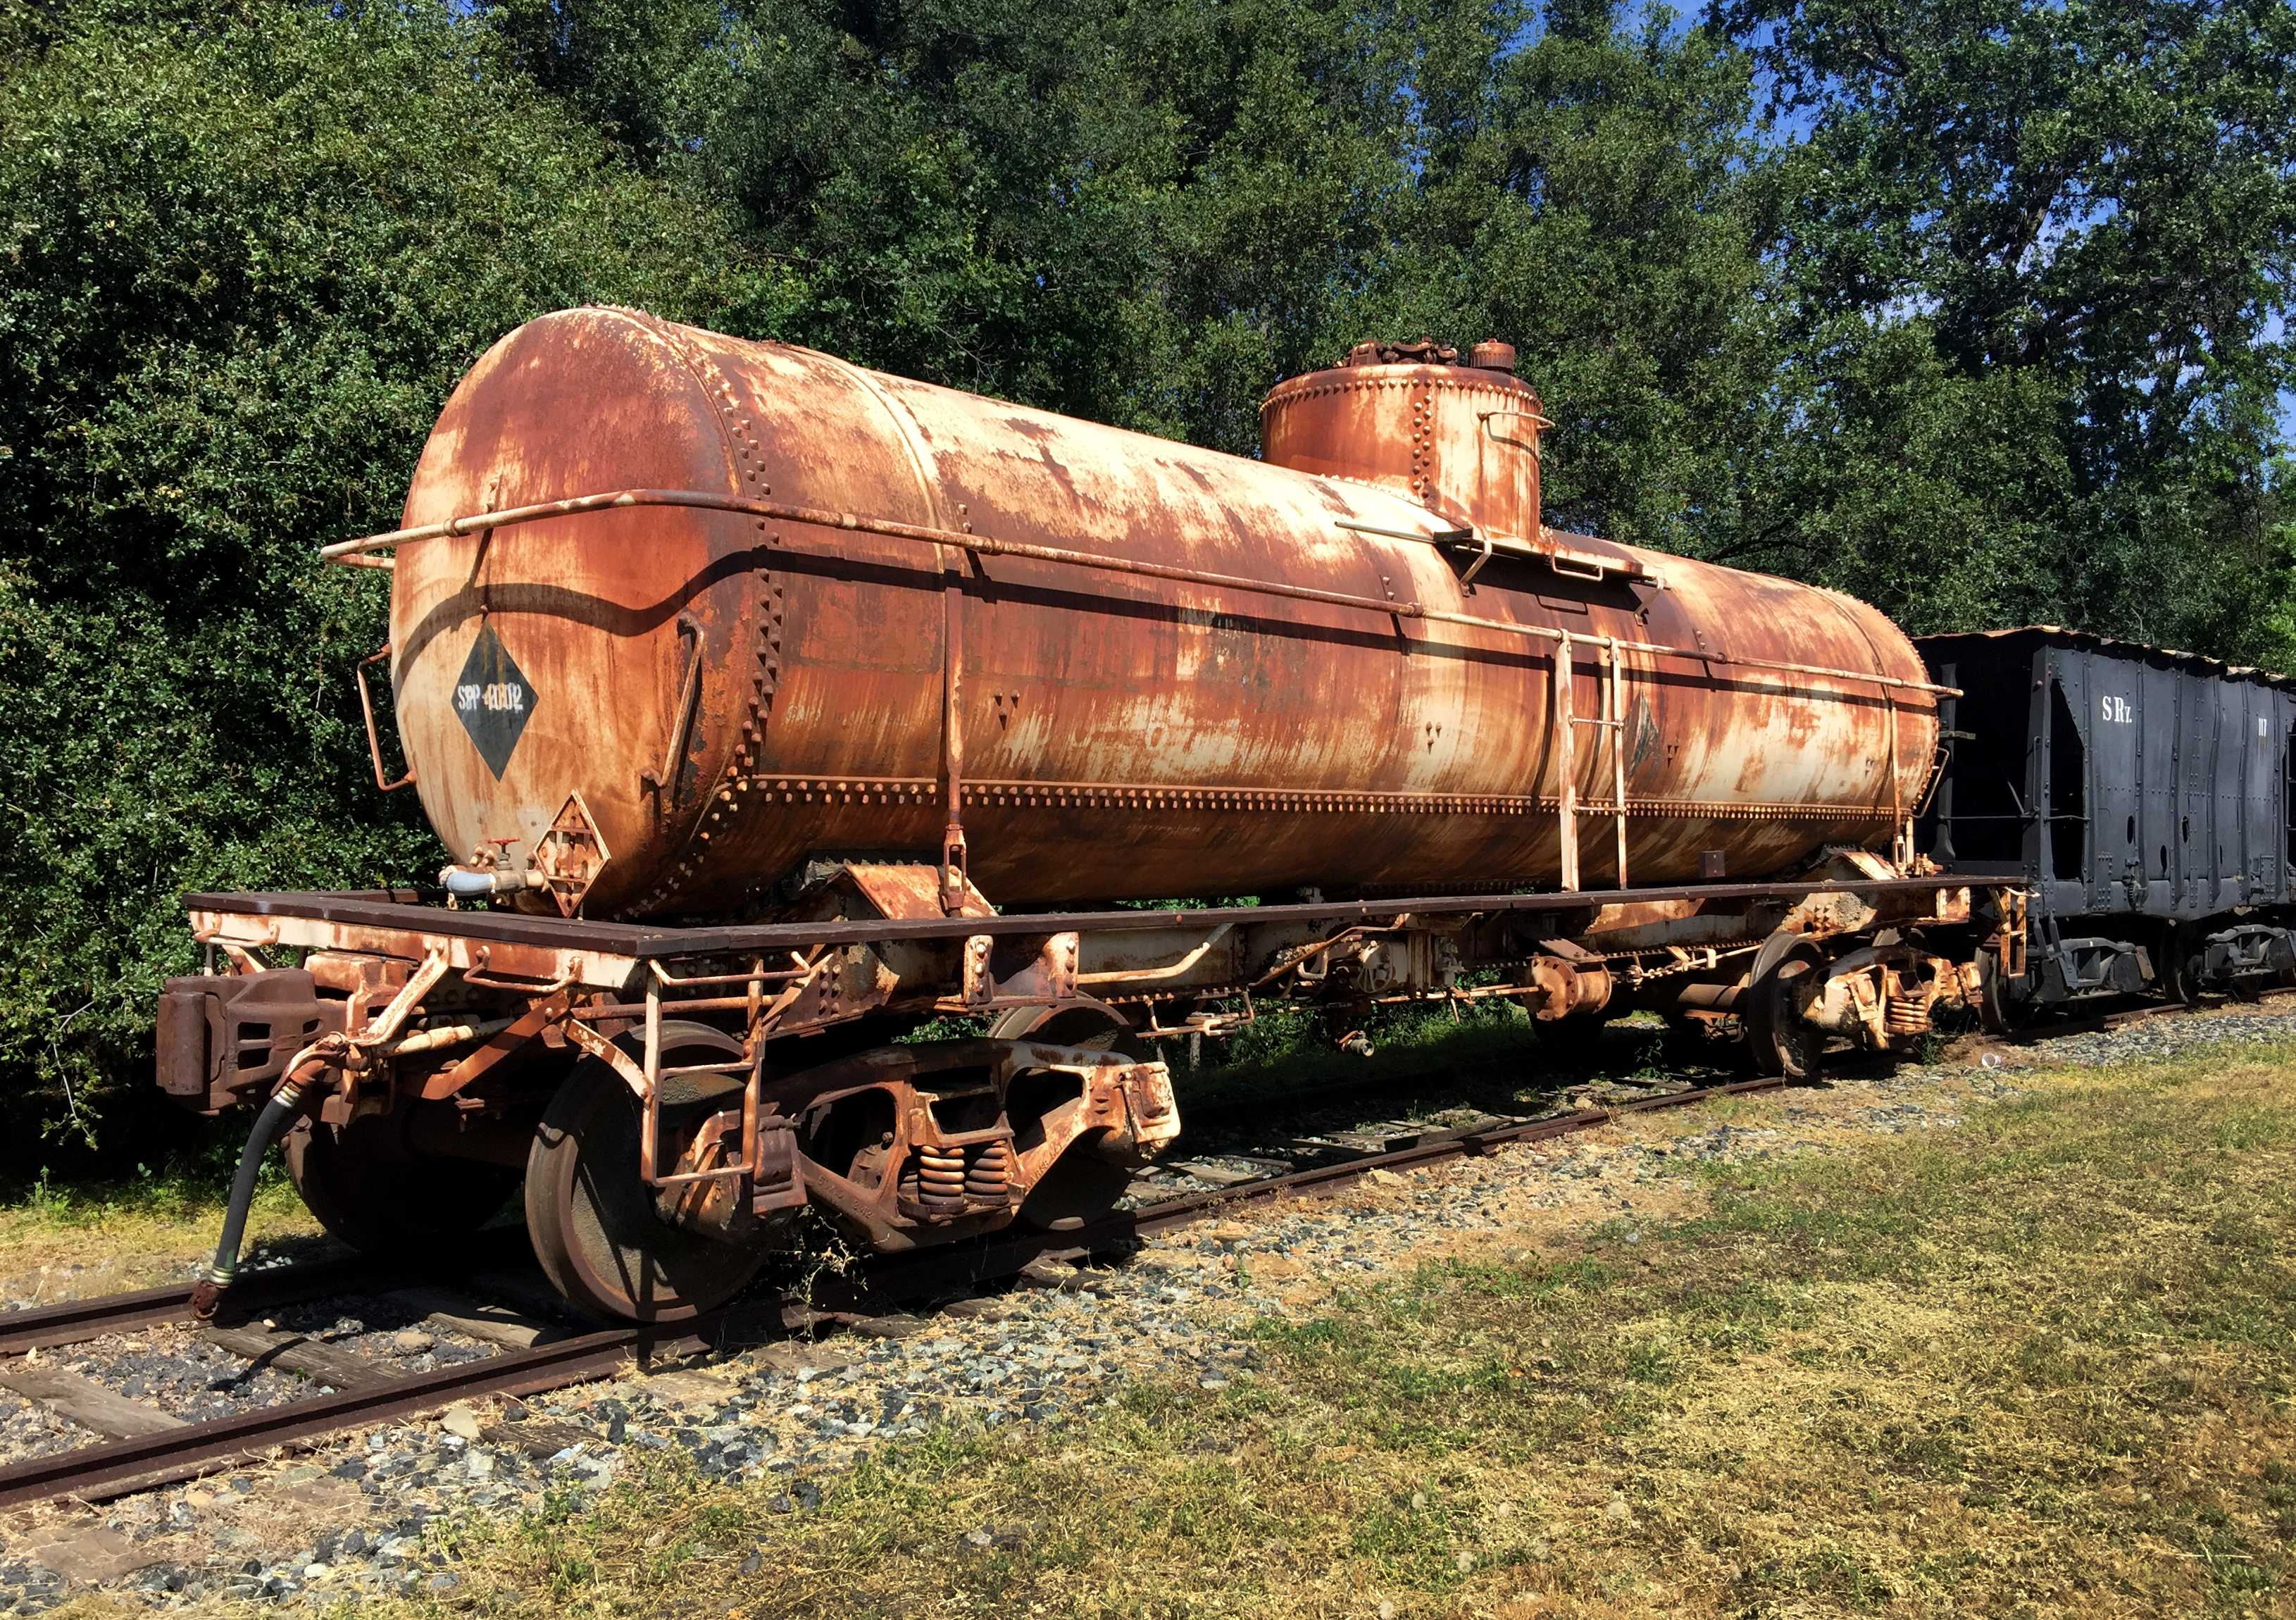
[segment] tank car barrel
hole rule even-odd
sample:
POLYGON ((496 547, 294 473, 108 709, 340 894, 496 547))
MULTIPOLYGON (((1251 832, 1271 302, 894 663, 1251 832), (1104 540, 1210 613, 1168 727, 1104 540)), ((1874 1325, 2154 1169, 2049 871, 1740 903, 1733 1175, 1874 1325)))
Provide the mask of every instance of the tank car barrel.
POLYGON ((1566 859, 1599 887, 1688 876, 1714 849, 1737 871, 1782 873, 1826 846, 1895 836, 1931 756, 1936 679, 1874 609, 1802 585, 1546 528, 1538 507, 1536 394, 1518 378, 1421 344, 1293 379, 1269 397, 1262 458, 1242 457, 875 373, 791 345, 742 341, 624 310, 583 309, 529 322, 481 358, 441 412, 395 531, 325 547, 336 562, 393 548, 391 706, 426 817, 469 866, 544 870, 515 905, 598 916, 703 917, 761 906, 817 857, 891 851, 939 871, 933 910, 1338 886, 1555 882, 1576 830, 1618 816, 1566 859), (1567 723, 1553 719, 1566 660, 1595 686, 1567 723))

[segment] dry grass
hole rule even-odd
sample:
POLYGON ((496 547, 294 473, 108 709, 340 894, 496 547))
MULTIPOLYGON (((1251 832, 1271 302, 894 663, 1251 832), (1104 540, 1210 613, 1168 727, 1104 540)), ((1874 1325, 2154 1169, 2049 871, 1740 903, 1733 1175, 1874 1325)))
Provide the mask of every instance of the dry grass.
POLYGON ((1615 1226, 1513 1262, 1460 1256, 1261 1332, 1258 1370, 1223 1392, 1139 1387, 1117 1413, 1065 1431, 943 1436, 890 1452, 832 1486, 823 1511, 775 1517, 764 1488, 710 1486, 668 1467, 457 1547, 465 1583, 446 1607, 467 1612, 781 1616, 1620 1616, 2296 1615, 2296 1428, 2289 1389, 2296 1290, 2288 1259, 2296 1106, 2286 1084, 2296 1051, 2049 1077, 2024 1101, 1978 1109, 1964 1129, 1926 1139, 1891 1139, 1759 1173, 1734 1168, 1696 1219, 1634 1234, 1615 1226), (985 1526, 1008 1540, 977 1551, 963 1537, 985 1526))

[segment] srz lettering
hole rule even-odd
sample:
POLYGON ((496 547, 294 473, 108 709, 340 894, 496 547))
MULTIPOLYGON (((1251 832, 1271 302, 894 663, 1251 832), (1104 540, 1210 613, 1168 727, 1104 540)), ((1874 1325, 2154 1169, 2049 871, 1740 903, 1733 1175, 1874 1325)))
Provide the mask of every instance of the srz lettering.
POLYGON ((457 709, 466 714, 482 708, 491 711, 524 712, 526 695, 522 685, 516 683, 496 683, 488 685, 466 684, 456 687, 455 699, 457 709))
POLYGON ((2125 697, 2107 695, 2101 698, 2102 719, 2108 723, 2128 724, 2133 722, 2133 709, 2125 697))

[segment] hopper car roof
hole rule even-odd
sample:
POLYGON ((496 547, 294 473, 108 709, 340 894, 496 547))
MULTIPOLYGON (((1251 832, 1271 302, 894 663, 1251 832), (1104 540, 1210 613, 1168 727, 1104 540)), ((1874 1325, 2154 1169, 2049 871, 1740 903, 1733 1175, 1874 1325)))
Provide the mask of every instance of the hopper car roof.
POLYGON ((1942 633, 1911 637, 1934 674, 1940 658, 1980 649, 2005 651, 2047 646, 2101 654, 2107 657, 2175 668, 2190 673, 2255 683, 2296 693, 2296 678, 2257 667, 2238 665, 2196 653, 2128 641, 2057 625, 2038 624, 1989 630, 1942 633))

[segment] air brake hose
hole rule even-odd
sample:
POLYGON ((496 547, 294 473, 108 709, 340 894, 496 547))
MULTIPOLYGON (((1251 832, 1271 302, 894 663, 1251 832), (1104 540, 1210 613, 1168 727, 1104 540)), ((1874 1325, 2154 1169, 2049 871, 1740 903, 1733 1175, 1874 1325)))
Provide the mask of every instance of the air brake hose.
POLYGON ((207 1274, 192 1287, 191 1308, 194 1319, 211 1320, 234 1277, 244 1231, 262 1162, 270 1146, 300 1109, 305 1081, 299 1073, 291 1073, 289 1079, 259 1112, 242 1154, 213 1262, 207 1274))

